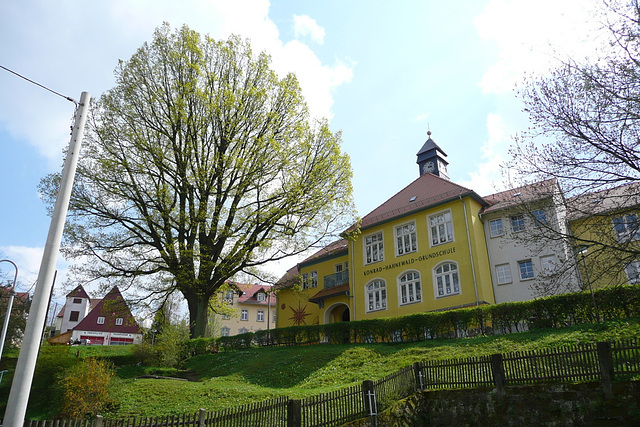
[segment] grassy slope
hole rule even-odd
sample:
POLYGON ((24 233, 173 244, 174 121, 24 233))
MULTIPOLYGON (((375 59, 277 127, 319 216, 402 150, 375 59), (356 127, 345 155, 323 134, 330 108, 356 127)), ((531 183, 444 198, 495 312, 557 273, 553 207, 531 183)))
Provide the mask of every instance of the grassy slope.
POLYGON ((121 368, 119 374, 122 378, 117 385, 120 402, 118 413, 110 416, 151 416, 167 414, 193 413, 200 408, 215 410, 279 396, 299 398, 341 388, 368 379, 377 380, 419 360, 461 358, 477 355, 539 349, 600 341, 611 341, 628 338, 640 338, 640 325, 636 322, 612 322, 598 325, 586 325, 559 330, 550 330, 470 339, 440 340, 404 344, 340 345, 319 345, 282 348, 263 348, 195 357, 187 362, 186 367, 195 381, 186 382, 171 380, 137 379, 131 378, 144 372, 140 367, 121 368))

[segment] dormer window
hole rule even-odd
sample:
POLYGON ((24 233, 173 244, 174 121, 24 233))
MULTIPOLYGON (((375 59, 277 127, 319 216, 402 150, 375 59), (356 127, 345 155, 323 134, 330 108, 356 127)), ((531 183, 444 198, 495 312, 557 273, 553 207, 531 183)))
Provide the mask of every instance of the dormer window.
POLYGON ((116 326, 120 326, 123 325, 123 318, 116 318, 115 323, 116 326))
POLYGON ((266 301, 266 294, 263 292, 261 292, 257 294, 257 301, 262 302, 266 301))
POLYGON ((73 300, 73 304, 80 304, 82 303, 82 299, 80 298, 74 298, 73 300))
POLYGON ((105 317, 103 316, 99 316, 97 319, 97 324, 100 324, 101 325, 105 323, 105 317))

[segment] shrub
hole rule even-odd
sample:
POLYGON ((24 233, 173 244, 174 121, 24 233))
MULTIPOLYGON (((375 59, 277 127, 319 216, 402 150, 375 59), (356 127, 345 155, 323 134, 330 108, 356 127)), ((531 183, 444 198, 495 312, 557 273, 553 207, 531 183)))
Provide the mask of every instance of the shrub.
POLYGON ((145 365, 150 366, 175 367, 184 359, 185 354, 184 345, 188 337, 188 331, 184 327, 172 325, 165 325, 161 334, 157 335, 153 344, 146 342, 139 345, 135 351, 135 355, 138 360, 145 365))
POLYGON ((106 361, 95 358, 90 358, 67 369, 60 381, 63 403, 60 416, 74 419, 87 418, 93 418, 114 403, 111 391, 111 383, 114 376, 113 367, 106 361))

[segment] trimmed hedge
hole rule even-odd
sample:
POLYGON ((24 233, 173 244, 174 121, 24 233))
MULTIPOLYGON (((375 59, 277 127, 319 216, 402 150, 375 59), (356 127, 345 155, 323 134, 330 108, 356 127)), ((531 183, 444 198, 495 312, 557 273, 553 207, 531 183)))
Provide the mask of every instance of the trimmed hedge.
POLYGON ((253 346, 283 345, 287 346, 315 343, 359 343, 416 341, 439 338, 449 338, 508 333, 538 328, 554 328, 598 321, 594 307, 595 300, 600 321, 640 317, 640 285, 625 285, 594 290, 593 297, 590 292, 571 293, 518 302, 510 302, 438 312, 415 313, 405 316, 317 325, 295 326, 217 338, 201 338, 188 340, 185 345, 186 354, 192 355, 211 353, 220 350, 236 350, 253 346))

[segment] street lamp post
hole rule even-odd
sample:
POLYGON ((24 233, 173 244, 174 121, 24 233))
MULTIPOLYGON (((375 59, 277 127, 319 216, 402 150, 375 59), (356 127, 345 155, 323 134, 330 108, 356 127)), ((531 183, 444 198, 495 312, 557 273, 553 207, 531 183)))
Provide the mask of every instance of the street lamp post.
POLYGON ((600 320, 599 312, 592 287, 588 269, 586 261, 586 254, 588 250, 589 245, 583 245, 578 248, 578 252, 581 256, 585 273, 585 277, 587 284, 591 297, 594 310, 595 317, 597 322, 601 321, 600 320))
POLYGON ((10 316, 15 295, 15 290, 18 272, 18 267, 14 262, 7 259, 2 259, 0 262, 6 262, 10 263, 14 266, 15 270, 15 274, 12 287, 9 291, 9 300, 6 313, 1 335, 0 340, 0 359, 1 361, 5 341, 7 333, 10 316))

